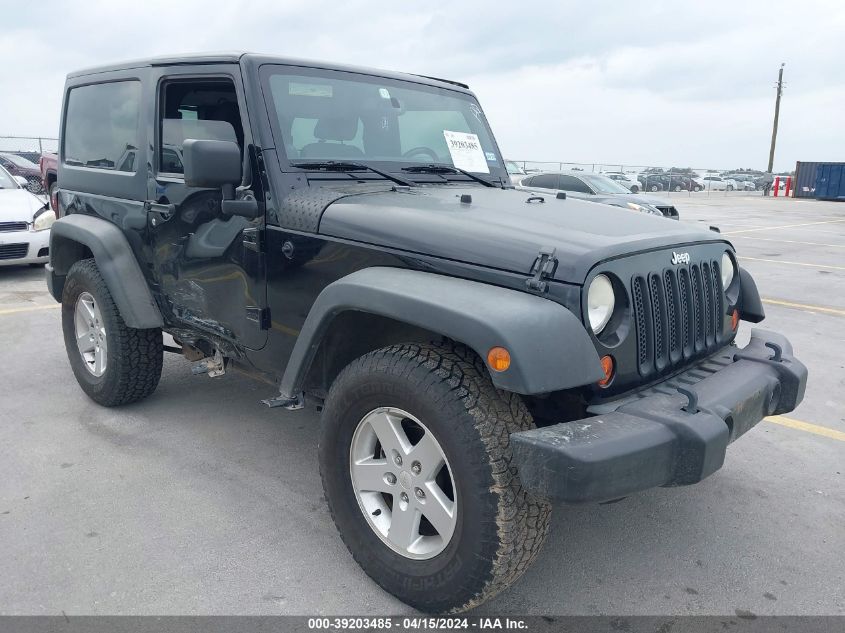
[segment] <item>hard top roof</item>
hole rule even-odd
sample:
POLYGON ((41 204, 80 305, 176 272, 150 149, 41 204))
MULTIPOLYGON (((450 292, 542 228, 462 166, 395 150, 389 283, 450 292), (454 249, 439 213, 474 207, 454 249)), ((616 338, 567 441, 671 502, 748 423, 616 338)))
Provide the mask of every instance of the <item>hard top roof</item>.
POLYGON ((106 72, 153 66, 240 63, 243 58, 257 64, 277 64, 352 72, 402 80, 408 80, 424 84, 468 91, 468 86, 460 82, 432 77, 343 64, 242 52, 211 52, 161 56, 120 62, 82 69, 68 74, 68 78, 77 78, 106 72))

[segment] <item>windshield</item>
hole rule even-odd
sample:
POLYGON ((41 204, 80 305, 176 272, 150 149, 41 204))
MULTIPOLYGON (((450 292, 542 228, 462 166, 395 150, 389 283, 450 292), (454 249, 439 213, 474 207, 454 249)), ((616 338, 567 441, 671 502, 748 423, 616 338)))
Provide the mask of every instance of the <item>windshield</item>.
POLYGON ((0 165, 0 189, 18 189, 18 184, 6 170, 0 165))
POLYGON ((598 194, 630 194, 631 191, 609 178, 604 176, 596 175, 589 175, 583 174, 579 176, 584 179, 598 194))
POLYGON ((38 165, 22 157, 15 154, 9 153, 1 153, 2 157, 6 159, 20 167, 28 169, 37 169, 38 165))
POLYGON ((463 92, 406 81, 347 72, 274 66, 269 69, 267 82, 286 157, 292 162, 338 161, 374 163, 387 171, 415 165, 437 163, 453 166, 470 172, 506 178, 506 171, 482 111, 474 97, 463 92))

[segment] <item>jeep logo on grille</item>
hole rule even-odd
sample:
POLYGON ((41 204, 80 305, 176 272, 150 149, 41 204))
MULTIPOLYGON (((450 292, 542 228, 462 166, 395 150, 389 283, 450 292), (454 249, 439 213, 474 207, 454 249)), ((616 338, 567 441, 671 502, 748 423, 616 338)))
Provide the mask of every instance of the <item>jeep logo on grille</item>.
POLYGON ((690 264, 690 258, 689 253, 683 252, 684 253, 673 252, 671 262, 673 265, 686 264, 690 264))

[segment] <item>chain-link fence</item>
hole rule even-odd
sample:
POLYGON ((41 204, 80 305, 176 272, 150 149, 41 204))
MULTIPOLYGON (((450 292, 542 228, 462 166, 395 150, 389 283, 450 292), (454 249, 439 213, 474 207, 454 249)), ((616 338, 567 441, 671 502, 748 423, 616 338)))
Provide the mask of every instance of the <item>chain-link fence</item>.
POLYGON ((11 175, 25 178, 28 183, 27 188, 34 193, 40 194, 44 193, 39 162, 43 154, 57 152, 58 144, 58 139, 47 137, 32 137, 0 135, 0 166, 4 167, 11 175))
MULTIPOLYGON (((518 160, 511 160, 524 174, 524 179, 543 173, 568 173, 576 176, 580 173, 599 174, 606 176, 634 193, 658 193, 662 195, 705 195, 775 195, 774 182, 777 175, 781 176, 778 180, 778 195, 788 195, 785 176, 793 174, 771 174, 759 170, 738 168, 728 169, 677 167, 662 167, 642 165, 628 165, 616 163, 588 163, 518 160)), ((512 180, 519 180, 521 176, 512 174, 512 180)))

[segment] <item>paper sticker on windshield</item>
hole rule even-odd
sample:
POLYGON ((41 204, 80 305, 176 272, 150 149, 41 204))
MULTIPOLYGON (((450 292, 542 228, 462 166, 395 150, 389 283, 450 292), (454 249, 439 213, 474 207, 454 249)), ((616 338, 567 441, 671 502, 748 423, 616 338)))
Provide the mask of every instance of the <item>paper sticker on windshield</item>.
POLYGON ((452 161, 454 166, 467 171, 481 173, 489 173, 489 168, 483 151, 477 135, 471 133, 457 132, 445 130, 443 132, 452 161))
POLYGON ((289 82, 289 95, 296 96, 332 97, 332 86, 328 84, 319 84, 307 83, 289 82))
POLYGON ((493 162, 495 163, 497 161, 495 153, 491 152, 485 152, 485 155, 488 162, 493 162))

